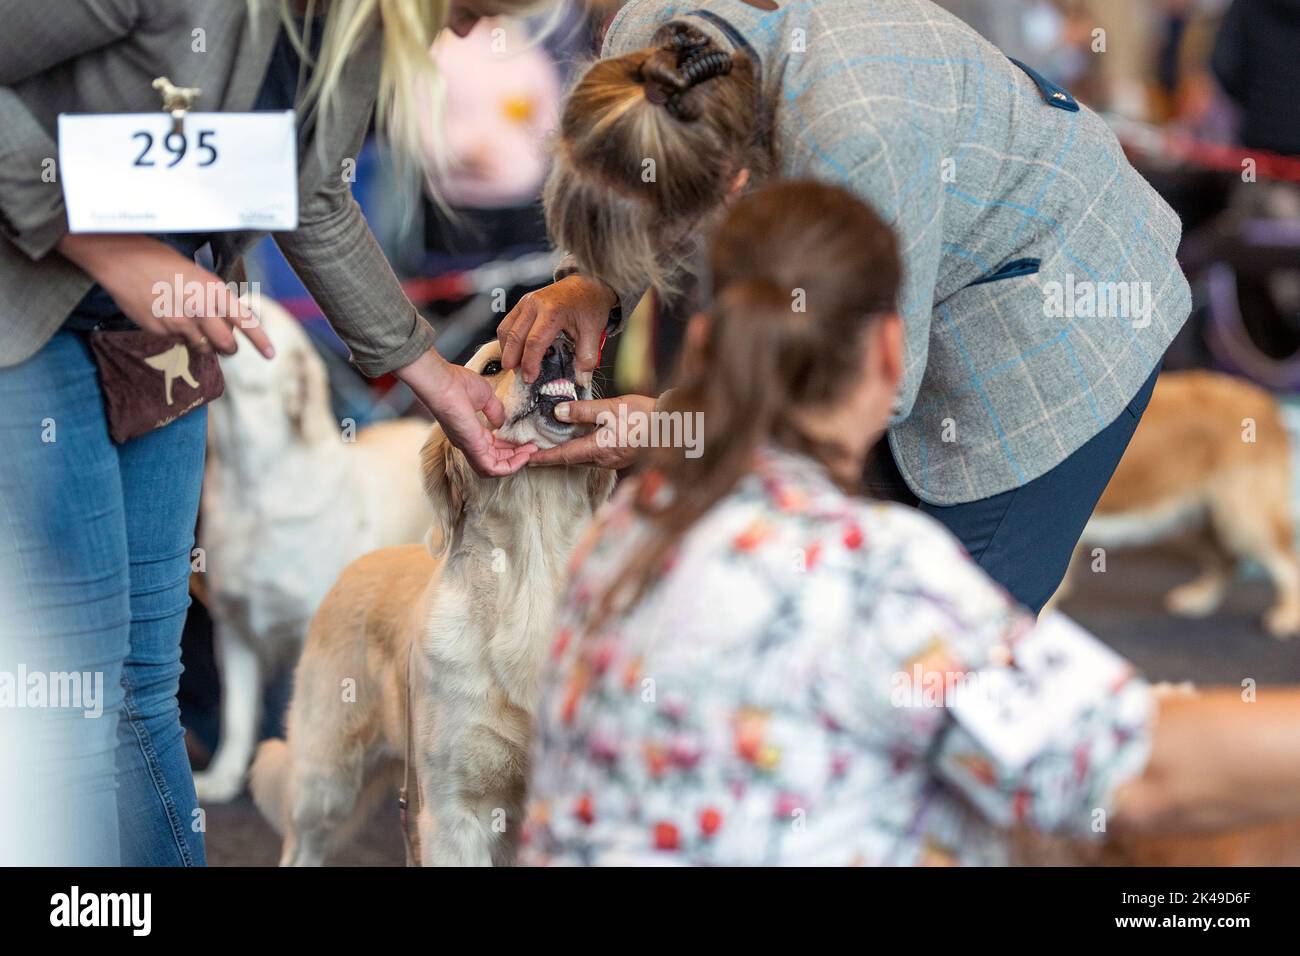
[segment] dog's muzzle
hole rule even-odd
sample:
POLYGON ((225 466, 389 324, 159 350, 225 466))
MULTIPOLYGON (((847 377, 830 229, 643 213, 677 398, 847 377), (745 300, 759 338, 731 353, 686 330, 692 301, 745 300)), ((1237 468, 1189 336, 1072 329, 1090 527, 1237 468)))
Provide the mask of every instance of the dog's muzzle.
POLYGON ((564 425, 554 415, 555 407, 562 403, 576 400, 580 397, 575 380, 575 349, 568 337, 562 333, 548 349, 542 359, 538 377, 532 385, 532 399, 530 411, 539 411, 551 424, 564 425))

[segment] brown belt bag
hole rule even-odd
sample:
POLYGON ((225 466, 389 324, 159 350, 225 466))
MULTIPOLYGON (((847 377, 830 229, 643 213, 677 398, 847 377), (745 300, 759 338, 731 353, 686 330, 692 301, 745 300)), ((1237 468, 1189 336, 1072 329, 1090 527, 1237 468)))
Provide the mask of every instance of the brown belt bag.
POLYGON ((194 350, 182 337, 163 337, 142 331, 115 331, 97 330, 90 333, 89 342, 99 372, 111 439, 120 444, 159 428, 221 396, 224 390, 224 382, 216 354, 194 350))

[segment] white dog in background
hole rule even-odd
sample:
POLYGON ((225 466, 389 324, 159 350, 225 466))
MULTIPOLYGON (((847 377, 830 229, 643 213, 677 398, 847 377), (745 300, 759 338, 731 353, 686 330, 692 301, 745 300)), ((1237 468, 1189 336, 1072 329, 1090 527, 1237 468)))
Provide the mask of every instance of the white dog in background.
POLYGON ((380 547, 421 541, 431 522, 421 480, 418 455, 430 426, 420 419, 403 419, 360 428, 353 439, 332 416, 326 367, 297 321, 275 303, 263 298, 257 310, 277 353, 269 362, 248 346, 221 361, 226 394, 210 407, 207 464, 201 502, 200 545, 206 567, 201 579, 212 618, 221 685, 221 725, 219 746, 208 768, 194 776, 200 800, 222 803, 241 794, 256 745, 265 679, 296 660, 313 614, 343 567, 360 555, 380 547))
MULTIPOLYGON (((507 478, 480 479, 436 426, 423 450, 421 471, 435 513, 429 547, 388 548, 365 556, 345 569, 313 621, 295 678, 286 739, 263 742, 252 770, 252 792, 264 815, 284 837, 281 865, 319 865, 343 841, 373 795, 397 779, 407 758, 412 784, 407 796, 418 809, 418 859, 425 865, 511 864, 522 819, 537 686, 570 556, 596 508, 607 498, 615 477, 609 470, 585 467, 525 468, 507 478)), ((578 427, 554 419, 558 403, 591 395, 574 384, 573 347, 562 339, 548 352, 535 384, 501 368, 499 344, 486 344, 467 365, 491 381, 506 410, 505 437, 549 447, 575 436, 578 427)))

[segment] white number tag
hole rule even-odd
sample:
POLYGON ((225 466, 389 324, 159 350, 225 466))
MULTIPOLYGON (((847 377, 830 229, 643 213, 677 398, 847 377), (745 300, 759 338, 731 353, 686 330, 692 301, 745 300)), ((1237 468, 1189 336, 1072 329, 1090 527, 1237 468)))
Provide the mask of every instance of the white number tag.
POLYGON ((961 685, 952 704, 954 718, 1007 770, 1019 770, 1042 751, 1089 706, 1113 691, 1130 671, 1126 661, 1061 613, 1047 615, 1014 648, 1015 668, 990 667, 977 672, 979 679, 961 685))
POLYGON ((248 230, 283 231, 298 228, 297 141, 293 111, 245 113, 186 113, 182 132, 177 132, 168 113, 98 114, 61 114, 58 120, 60 172, 70 232, 207 232, 248 230))

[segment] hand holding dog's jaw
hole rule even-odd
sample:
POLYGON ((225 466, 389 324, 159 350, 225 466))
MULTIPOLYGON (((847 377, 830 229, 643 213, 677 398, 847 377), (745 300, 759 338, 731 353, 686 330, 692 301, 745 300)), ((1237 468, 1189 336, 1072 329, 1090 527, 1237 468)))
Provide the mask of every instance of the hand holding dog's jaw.
POLYGON ((545 354, 537 381, 528 384, 517 372, 503 369, 500 344, 494 341, 482 346, 464 367, 452 365, 431 353, 397 373, 433 412, 452 444, 461 450, 475 471, 485 477, 505 477, 521 469, 538 450, 556 447, 590 431, 589 425, 561 421, 554 413, 559 405, 590 398, 590 388, 576 385, 574 346, 562 335, 545 354))
POLYGON ((655 410, 657 400, 651 396, 628 395, 614 398, 566 402, 556 406, 556 418, 583 427, 593 427, 592 431, 552 448, 543 448, 529 458, 529 464, 538 466, 586 464, 616 470, 635 465, 638 455, 637 448, 620 439, 617 426, 618 421, 636 415, 647 416, 655 410))
POLYGON ((490 430, 505 425, 506 412, 498 395, 489 382, 471 369, 451 364, 431 351, 396 372, 435 417, 452 443, 463 452, 474 470, 485 477, 498 477, 511 474, 523 467, 537 446, 526 441, 516 442, 490 430))
POLYGON ((617 294, 601 280, 574 274, 524 296, 498 326, 497 334, 501 349, 498 359, 507 371, 519 369, 527 383, 532 384, 545 376, 545 365, 558 336, 563 335, 576 344, 571 380, 589 392, 593 372, 599 363, 602 335, 611 311, 619 302, 617 294))

